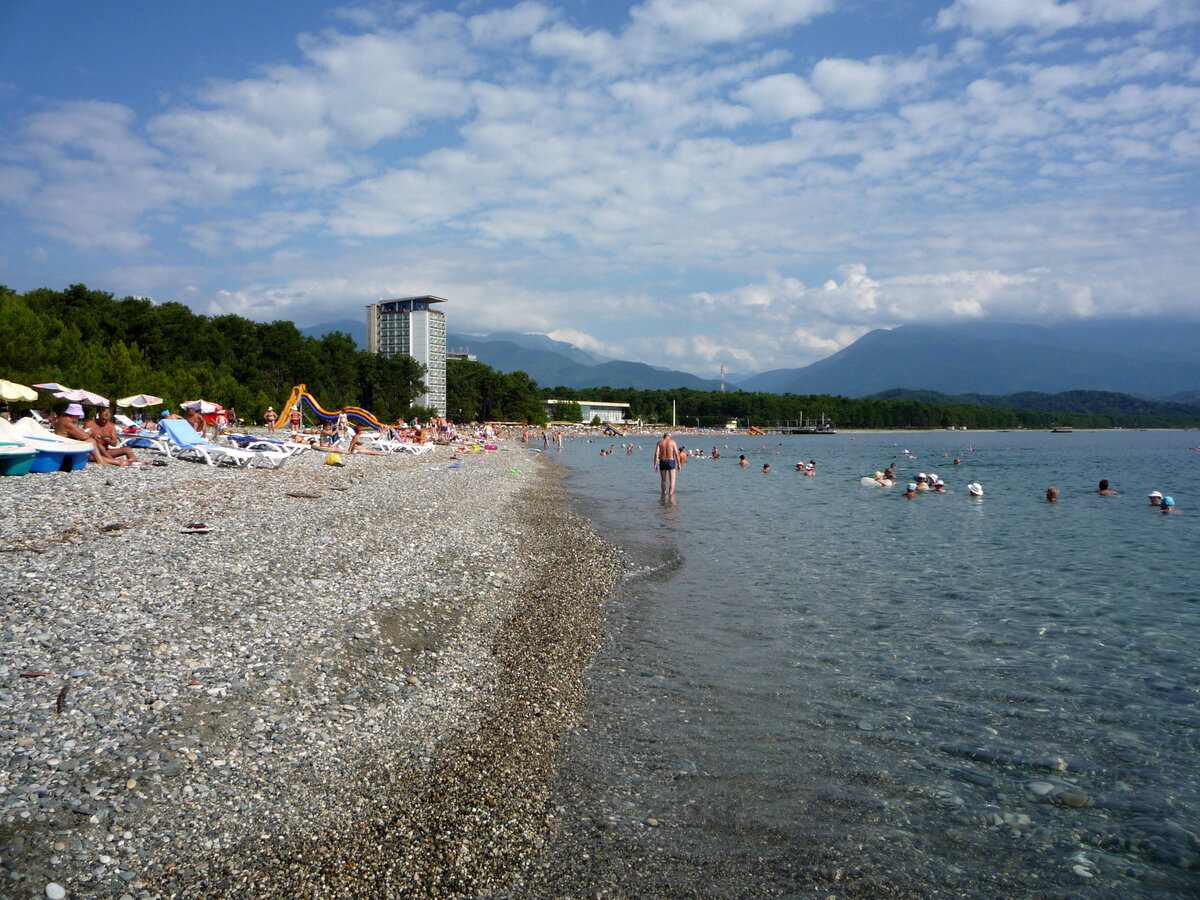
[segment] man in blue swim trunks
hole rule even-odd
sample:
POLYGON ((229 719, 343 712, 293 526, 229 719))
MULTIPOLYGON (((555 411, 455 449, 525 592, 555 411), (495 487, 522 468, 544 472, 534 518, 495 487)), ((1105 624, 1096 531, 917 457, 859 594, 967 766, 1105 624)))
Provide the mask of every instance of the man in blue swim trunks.
POLYGON ((660 441, 656 444, 653 465, 655 469, 659 471, 661 479, 661 491, 663 495, 673 496, 675 487, 679 453, 678 448, 670 433, 666 433, 660 441))

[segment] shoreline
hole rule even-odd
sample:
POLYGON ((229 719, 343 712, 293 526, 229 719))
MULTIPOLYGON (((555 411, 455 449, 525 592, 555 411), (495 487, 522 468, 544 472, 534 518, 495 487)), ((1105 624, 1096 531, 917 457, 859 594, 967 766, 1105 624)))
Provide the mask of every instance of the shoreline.
POLYGON ((174 460, 166 469, 97 470, 13 479, 0 527, 5 607, 0 635, 0 736, 0 853, 11 888, 39 895, 53 881, 71 897, 356 896, 384 894, 467 896, 511 887, 550 835, 549 787, 562 736, 580 714, 583 670, 603 641, 601 607, 621 576, 621 555, 569 509, 557 470, 548 460, 517 451, 462 456, 451 470, 448 450, 433 457, 344 457, 345 468, 323 467, 321 454, 302 454, 277 471, 216 469, 174 460), (210 534, 180 534, 183 522, 213 525, 210 534))

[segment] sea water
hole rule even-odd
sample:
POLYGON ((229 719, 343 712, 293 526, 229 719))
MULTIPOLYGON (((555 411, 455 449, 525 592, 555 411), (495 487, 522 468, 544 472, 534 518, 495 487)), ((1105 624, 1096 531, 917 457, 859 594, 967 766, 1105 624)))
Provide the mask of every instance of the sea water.
POLYGON ((607 608, 609 641, 589 671, 584 721, 568 738, 555 796, 561 830, 548 855, 545 891, 563 897, 616 891, 625 896, 906 896, 1155 897, 1200 895, 1200 497, 1196 432, 936 433, 815 436, 701 436, 694 442, 721 459, 692 459, 680 473, 674 502, 661 498, 650 437, 630 437, 636 452, 599 453, 621 439, 570 442, 557 454, 582 510, 603 534, 626 549, 634 572, 607 608), (942 477, 949 492, 905 500, 902 487, 864 487, 859 480, 895 461, 903 483, 922 471, 942 477), (1148 502, 1151 489, 1174 496, 1180 511, 1165 516, 1148 502), (1098 496, 1098 479, 1108 478, 1120 495, 1098 496), (969 482, 982 483, 984 498, 970 499, 969 482), (1045 502, 1048 486, 1060 488, 1060 503, 1045 502), (815 478, 794 470, 814 458, 815 478))

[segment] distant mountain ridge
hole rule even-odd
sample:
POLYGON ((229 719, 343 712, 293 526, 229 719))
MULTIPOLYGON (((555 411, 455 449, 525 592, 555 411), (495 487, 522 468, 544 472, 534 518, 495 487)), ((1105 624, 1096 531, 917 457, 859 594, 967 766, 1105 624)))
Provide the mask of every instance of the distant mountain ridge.
POLYGON ((668 390, 682 388, 704 391, 719 389, 719 381, 702 379, 689 373, 663 369, 636 362, 615 360, 592 363, 580 361, 589 358, 602 358, 569 345, 563 345, 575 352, 569 356, 545 347, 562 344, 543 335, 525 335, 505 333, 513 340, 495 340, 496 335, 476 336, 448 335, 448 346, 457 349, 461 347, 476 355, 478 360, 502 372, 524 371, 543 388, 566 387, 577 389, 606 387, 645 390, 668 390))
POLYGON ((367 350, 367 329, 365 316, 363 320, 345 319, 323 323, 298 329, 301 334, 308 337, 320 338, 335 331, 347 334, 353 338, 360 350, 367 350))
MULTIPOLYGON (((728 379, 727 390, 864 397, 899 389, 932 391, 951 396, 1002 397, 1026 393, 1057 395, 1075 391, 1104 391, 1179 402, 1200 396, 1200 322, 1131 319, 1061 323, 1050 326, 974 322, 943 325, 906 325, 890 330, 875 330, 827 358, 801 368, 781 369, 728 379)), ((542 387, 718 390, 720 381, 631 361, 611 360, 545 335, 506 331, 480 335, 450 333, 447 348, 474 353, 479 360, 503 372, 524 370, 542 387)), ((366 322, 347 319, 301 329, 304 334, 318 337, 333 330, 350 334, 363 349, 366 345, 366 322)))
POLYGON ((503 331, 483 334, 447 333, 447 347, 452 350, 467 349, 469 353, 472 344, 505 342, 529 349, 546 351, 558 354, 574 362, 584 365, 597 365, 612 361, 611 359, 542 334, 503 331))
POLYGON ((874 330, 832 356, 802 368, 772 370, 741 380, 743 390, 778 393, 827 394, 861 397, 899 388, 930 390, 953 395, 971 394, 1004 395, 1030 391, 1054 394, 1076 390, 1109 391, 1163 399, 1196 390, 1200 383, 1200 323, 1147 320, 1110 320, 1063 323, 1051 326, 992 323, 959 323, 948 325, 905 325, 892 330, 874 330))
MULTIPOLYGON (((719 381, 702 379, 689 373, 660 368, 637 362, 613 360, 541 334, 506 331, 479 335, 451 332, 447 333, 447 350, 472 353, 482 362, 501 372, 525 371, 542 388, 567 387, 575 389, 606 387, 645 390, 664 390, 687 388, 702 391, 719 389, 719 381)), ((318 338, 335 330, 350 335, 362 350, 367 346, 366 320, 343 319, 301 328, 302 335, 318 338)))

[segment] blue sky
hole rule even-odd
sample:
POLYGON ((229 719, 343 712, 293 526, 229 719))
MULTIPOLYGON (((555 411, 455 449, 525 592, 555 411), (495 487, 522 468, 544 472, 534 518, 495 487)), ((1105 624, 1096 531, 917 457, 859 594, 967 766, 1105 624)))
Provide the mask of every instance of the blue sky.
POLYGON ((715 376, 719 363, 741 373, 804 365, 838 350, 872 328, 965 320, 1039 322, 1114 316, 1196 318, 1200 233, 1200 0, 650 0, 640 3, 252 3, 0 2, 0 282, 18 290, 71 284, 185 303, 198 312, 312 324, 363 315, 364 305, 386 296, 443 295, 451 331, 517 330, 544 333, 601 353, 715 376))

